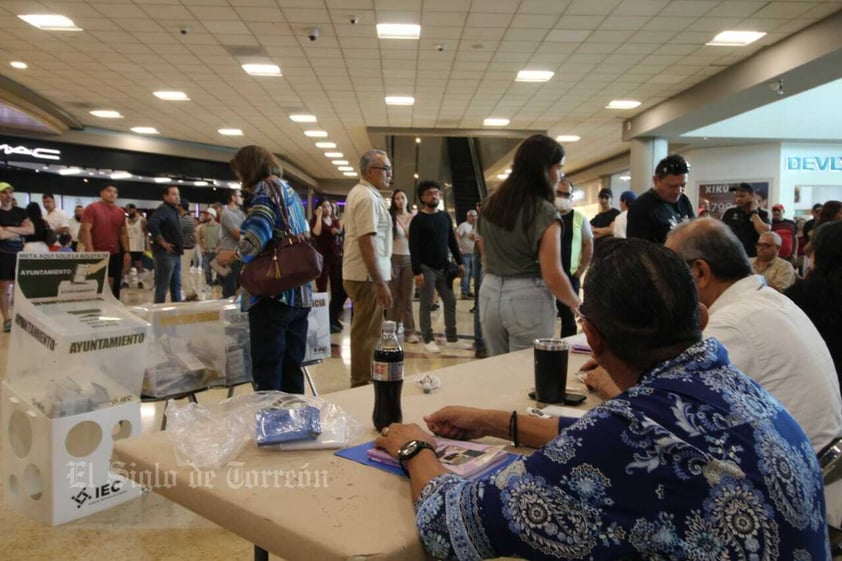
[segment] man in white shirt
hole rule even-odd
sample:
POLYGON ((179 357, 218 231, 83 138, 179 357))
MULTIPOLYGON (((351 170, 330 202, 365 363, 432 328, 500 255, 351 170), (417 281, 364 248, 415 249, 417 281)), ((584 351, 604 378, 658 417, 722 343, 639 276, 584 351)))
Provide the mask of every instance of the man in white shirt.
POLYGON ((733 363, 778 398, 796 419, 817 451, 842 433, 842 400, 834 365, 823 339, 807 316, 789 299, 768 286, 761 276, 752 274, 748 259, 739 240, 725 223, 711 218, 704 218, 677 226, 668 236, 666 246, 687 260, 699 290, 699 300, 708 307, 710 318, 703 334, 718 338, 725 346, 733 363))
POLYGON ((626 239, 626 235, 628 212, 629 206, 636 200, 637 196, 635 192, 630 190, 627 190, 620 194, 620 213, 615 219, 613 225, 613 236, 616 238, 626 239))
POLYGON ((84 248, 80 248, 78 242, 84 208, 82 205, 76 205, 74 212, 74 216, 70 218, 68 222, 69 232, 71 236, 72 242, 71 246, 74 251, 80 251, 84 248))
POLYGON ((49 225, 51 230, 55 233, 56 237, 63 233, 70 233, 69 222, 68 217, 64 211, 56 206, 54 194, 44 194, 42 197, 42 203, 46 213, 44 217, 49 225))
POLYGON ((343 285, 353 304, 353 312, 351 328, 351 387, 369 384, 372 357, 379 338, 384 311, 392 306, 392 298, 388 283, 391 279, 392 221, 385 201, 379 190, 388 188, 392 177, 392 167, 387 154, 380 150, 369 150, 360 159, 360 181, 350 192, 346 200, 344 217, 345 233, 342 275, 344 280, 343 285))

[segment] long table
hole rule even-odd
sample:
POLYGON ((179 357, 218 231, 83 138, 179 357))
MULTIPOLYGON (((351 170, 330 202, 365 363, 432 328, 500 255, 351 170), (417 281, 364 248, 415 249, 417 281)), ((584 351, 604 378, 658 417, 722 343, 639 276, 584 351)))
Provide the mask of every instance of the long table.
MULTIPOLYGON (((428 559, 417 532, 407 479, 334 456, 333 451, 281 452, 248 446, 235 460, 214 473, 178 466, 172 442, 164 431, 117 442, 115 450, 126 471, 138 482, 149 484, 151 474, 159 474, 152 490, 263 548, 290 561, 317 559, 324 561, 358 559, 418 561, 428 559)), ((532 349, 431 371, 442 380, 442 388, 426 395, 416 382, 422 375, 409 376, 404 384, 402 401, 404 422, 416 422, 423 426, 422 416, 442 407, 455 404, 517 411, 526 415, 525 407, 537 405, 527 394, 534 386, 532 349)), ((371 423, 373 387, 365 386, 322 396, 344 408, 366 428, 358 443, 377 437, 371 423)), ((567 387, 588 393, 574 375, 588 356, 570 353, 567 387)), ((581 409, 593 407, 599 399, 589 395, 581 409)))

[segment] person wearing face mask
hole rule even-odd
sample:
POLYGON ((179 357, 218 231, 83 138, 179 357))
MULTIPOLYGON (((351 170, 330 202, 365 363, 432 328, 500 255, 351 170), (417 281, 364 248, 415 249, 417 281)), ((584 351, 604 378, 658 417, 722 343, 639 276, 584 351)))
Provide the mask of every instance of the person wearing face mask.
MULTIPOLYGON (((562 267, 569 280, 574 292, 578 294, 581 282, 581 278, 589 265, 593 252, 594 241, 591 226, 584 214, 580 211, 572 208, 572 201, 573 185, 568 179, 562 178, 556 187, 555 196, 555 205, 561 216, 563 225, 561 241, 561 249, 562 267)), ((571 308, 556 299, 556 304, 561 322, 561 336, 566 337, 577 334, 577 326, 575 316, 571 308)))

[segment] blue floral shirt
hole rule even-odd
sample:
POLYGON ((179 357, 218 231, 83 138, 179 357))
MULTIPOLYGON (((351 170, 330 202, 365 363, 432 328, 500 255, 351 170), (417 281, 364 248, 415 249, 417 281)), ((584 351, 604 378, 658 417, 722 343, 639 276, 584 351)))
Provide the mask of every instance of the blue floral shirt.
POLYGON ((517 461, 489 479, 471 482, 449 474, 431 479, 416 502, 417 522, 424 545, 435 558, 468 560, 512 555, 532 559, 585 559, 798 560, 830 560, 821 474, 813 449, 796 422, 772 396, 730 364, 725 348, 713 337, 693 346, 677 357, 643 374, 639 383, 616 398, 602 403, 530 457, 517 461))
MULTIPOLYGON (((246 209, 247 215, 240 228, 239 248, 245 264, 255 258, 273 238, 282 238, 287 234, 280 210, 272 196, 272 190, 267 180, 256 183, 254 191, 246 209)), ((287 207, 290 221, 290 229, 293 234, 309 233, 309 227, 300 198, 291 186, 276 177, 272 181, 277 192, 282 194, 284 203, 287 207)), ((312 290, 310 282, 302 286, 282 292, 275 299, 294 307, 312 307, 312 290)), ((253 305, 258 301, 259 297, 249 296, 249 306, 253 305)))

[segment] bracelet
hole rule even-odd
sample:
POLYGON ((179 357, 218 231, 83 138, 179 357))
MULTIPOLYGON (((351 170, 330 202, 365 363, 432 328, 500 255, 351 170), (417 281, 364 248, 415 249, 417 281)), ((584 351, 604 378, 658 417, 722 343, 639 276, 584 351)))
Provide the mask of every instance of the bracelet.
POLYGON ((518 435, 517 412, 516 410, 512 412, 509 423, 509 436, 512 441, 515 448, 520 446, 518 435))

